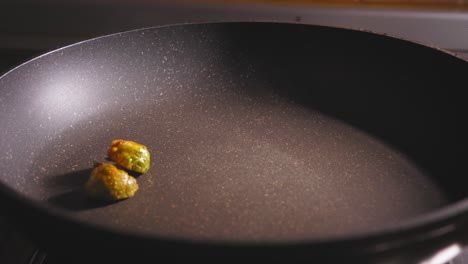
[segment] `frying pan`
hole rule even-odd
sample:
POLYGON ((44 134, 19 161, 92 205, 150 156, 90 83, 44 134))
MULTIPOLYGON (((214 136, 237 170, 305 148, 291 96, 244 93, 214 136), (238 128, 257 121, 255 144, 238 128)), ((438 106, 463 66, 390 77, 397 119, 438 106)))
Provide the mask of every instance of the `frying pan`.
POLYGON ((464 185, 466 148, 464 81, 468 63, 454 55, 416 43, 369 32, 311 25, 259 22, 227 22, 186 24, 142 29, 96 38, 50 52, 18 66, 0 78, 0 131, 1 201, 9 219, 49 253, 87 262, 103 258, 108 262, 136 262, 146 258, 161 259, 168 256, 174 261, 236 262, 247 260, 278 262, 324 261, 341 263, 346 260, 387 263, 446 260, 456 255, 464 244, 468 204, 464 185), (88 177, 94 161, 106 162, 106 151, 112 140, 119 138, 137 141, 149 147, 152 159, 150 172, 137 176, 140 189, 133 198, 110 204, 92 202, 84 198, 82 187, 88 177))

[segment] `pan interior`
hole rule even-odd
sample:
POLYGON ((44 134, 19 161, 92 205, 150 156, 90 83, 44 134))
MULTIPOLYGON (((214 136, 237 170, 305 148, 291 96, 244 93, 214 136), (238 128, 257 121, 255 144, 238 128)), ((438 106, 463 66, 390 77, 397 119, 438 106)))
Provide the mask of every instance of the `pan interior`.
POLYGON ((444 102, 444 95, 437 97, 431 92, 441 80, 417 79, 423 72, 417 69, 412 76, 402 76, 405 67, 426 67, 422 58, 439 59, 442 64, 450 64, 453 58, 415 45, 369 34, 295 25, 212 24, 179 26, 131 32, 98 39, 63 49, 21 66, 1 79, 2 91, 15 91, 2 94, 2 113, 9 113, 2 121, 8 140, 2 135, 2 146, 7 152, 2 158, 2 181, 31 198, 60 208, 82 220, 138 232, 195 239, 247 240, 298 240, 343 235, 380 228, 435 210, 455 199, 447 194, 451 181, 438 181, 441 168, 431 164, 445 135, 439 127, 453 124, 434 105, 435 97, 444 102), (100 205, 85 200, 81 191, 94 161, 106 162, 106 151, 111 141, 118 138, 134 140, 146 145, 152 153, 152 166, 149 172, 138 177, 140 189, 135 197, 114 204, 100 205), (336 41, 342 38, 351 40, 345 51, 336 41), (363 43, 370 45, 368 49, 360 48, 363 43))
POLYGON ((69 210, 83 220, 161 235, 216 239, 255 239, 280 240, 313 238, 355 231, 363 231, 414 216, 443 205, 446 200, 435 184, 403 156, 370 136, 354 128, 316 112, 309 111, 279 98, 261 99, 217 95, 210 99, 206 96, 204 103, 189 99, 160 108, 148 106, 140 109, 145 116, 133 115, 133 109, 123 114, 106 113, 89 123, 74 125, 73 129, 60 134, 33 163, 31 176, 37 178, 37 185, 27 193, 69 210), (104 161, 107 148, 113 138, 125 138, 144 143, 152 151, 152 170, 138 178, 140 189, 136 196, 126 201, 101 207, 85 201, 77 189, 89 176, 89 169, 93 160, 104 161))

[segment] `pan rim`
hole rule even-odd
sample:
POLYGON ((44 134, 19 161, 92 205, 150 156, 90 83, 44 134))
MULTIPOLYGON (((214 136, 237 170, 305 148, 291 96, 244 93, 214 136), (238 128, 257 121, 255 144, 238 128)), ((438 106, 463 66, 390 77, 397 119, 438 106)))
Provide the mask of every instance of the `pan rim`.
POLYGON ((0 79, 7 75, 18 68, 50 54, 58 52, 65 49, 85 43, 95 41, 104 38, 142 31, 153 30, 159 28, 172 27, 190 25, 226 24, 247 24, 251 23, 258 24, 274 24, 293 25, 317 27, 333 29, 366 33, 380 36, 414 44, 439 51, 463 61, 468 62, 468 58, 459 55, 451 51, 443 49, 435 45, 430 44, 408 39, 403 37, 392 34, 359 28, 359 29, 348 27, 343 27, 314 24, 307 24, 302 22, 273 20, 263 20, 254 19, 250 20, 221 20, 190 22, 175 23, 157 26, 151 26, 128 30, 120 31, 91 38, 80 41, 54 49, 45 52, 21 63, 4 72, 4 73, 0 75, 0 79))
MULTIPOLYGON (((279 241, 266 241, 262 240, 260 244, 256 241, 236 241, 203 239, 195 240, 197 244, 236 246, 289 246, 337 245, 351 245, 356 242, 365 243, 384 242, 391 246, 391 240, 396 245, 403 241, 407 244, 445 235, 457 228, 454 224, 461 218, 468 216, 468 198, 466 198, 402 221, 398 224, 391 224, 377 230, 356 232, 328 237, 301 240, 279 241)), ((152 26, 123 31, 96 37, 74 43, 43 53, 12 68, 0 76, 0 80, 17 69, 38 59, 71 47, 109 37, 161 28, 191 25, 230 24, 261 24, 298 25, 307 27, 326 28, 371 34, 417 45, 444 53, 457 59, 468 62, 468 60, 454 53, 429 44, 406 39, 398 36, 362 29, 311 24, 296 22, 288 22, 268 20, 235 20, 229 21, 221 21, 176 23, 158 26, 152 26)), ((15 190, 0 180, 0 195, 5 197, 21 205, 25 210, 29 208, 52 216, 65 221, 74 225, 79 225, 102 231, 106 233, 113 233, 122 235, 126 237, 134 237, 152 240, 184 242, 195 241, 183 238, 156 236, 107 226, 92 222, 80 220, 70 215, 66 210, 54 207, 45 203, 31 199, 15 190)))

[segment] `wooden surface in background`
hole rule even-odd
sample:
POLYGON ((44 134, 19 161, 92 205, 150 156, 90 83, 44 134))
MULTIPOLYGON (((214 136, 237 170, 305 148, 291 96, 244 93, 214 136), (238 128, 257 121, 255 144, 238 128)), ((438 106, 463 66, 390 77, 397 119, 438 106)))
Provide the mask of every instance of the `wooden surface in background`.
POLYGON ((204 0, 200 0, 197 2, 211 2, 224 3, 263 4, 288 5, 310 5, 333 6, 351 6, 374 7, 385 7, 412 8, 447 9, 468 9, 468 0, 204 0))

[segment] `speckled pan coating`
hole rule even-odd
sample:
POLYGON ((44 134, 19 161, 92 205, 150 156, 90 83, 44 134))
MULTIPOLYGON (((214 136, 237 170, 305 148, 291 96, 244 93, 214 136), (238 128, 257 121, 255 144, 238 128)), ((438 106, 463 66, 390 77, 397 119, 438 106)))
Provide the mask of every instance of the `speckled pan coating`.
POLYGON ((366 33, 300 25, 221 23, 152 28, 104 37, 55 51, 25 64, 0 79, 0 147, 1 182, 32 199, 60 208, 82 220, 139 233, 197 239, 248 240, 299 240, 350 234, 379 228, 423 214, 449 203, 446 186, 455 189, 454 185, 437 186, 439 171, 429 165, 438 158, 441 139, 446 136, 439 127, 452 124, 443 117, 445 113, 432 107, 434 99, 446 100, 446 95, 434 92, 438 86, 453 79, 451 73, 442 71, 444 64, 464 65, 461 61, 416 45, 366 33), (151 171, 138 177, 140 189, 134 198, 108 205, 96 205, 85 201, 79 189, 86 180, 94 161, 105 161, 106 151, 112 140, 119 138, 132 140, 145 144, 152 153, 151 171), (428 61, 440 58, 440 76, 426 76, 428 61), (409 69, 415 69, 411 76, 407 74, 409 69))

